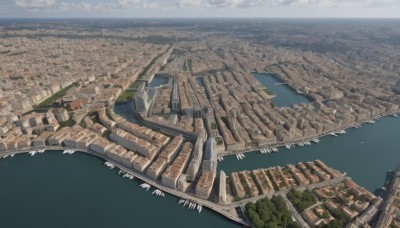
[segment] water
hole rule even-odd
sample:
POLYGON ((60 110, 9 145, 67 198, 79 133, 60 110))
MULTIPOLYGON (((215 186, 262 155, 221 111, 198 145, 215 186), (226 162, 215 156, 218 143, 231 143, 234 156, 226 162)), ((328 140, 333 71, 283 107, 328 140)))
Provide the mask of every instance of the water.
POLYGON ((399 138, 400 132, 400 118, 389 117, 385 117, 373 124, 364 124, 361 128, 355 129, 348 129, 346 134, 337 136, 328 136, 322 137, 319 144, 312 144, 312 146, 298 147, 289 150, 284 147, 280 147, 278 153, 270 154, 252 153, 246 154, 243 160, 238 161, 235 156, 230 156, 224 157, 224 161, 218 164, 218 170, 223 170, 228 174, 235 171, 250 170, 275 166, 279 165, 283 166, 289 163, 294 164, 298 162, 311 161, 316 159, 320 159, 328 165, 342 172, 347 172, 348 176, 352 177, 355 182, 372 192, 384 185, 386 178, 386 171, 395 169, 400 160, 400 152, 399 154, 400 142, 399 138))
POLYGON ((129 121, 137 124, 141 125, 141 122, 138 120, 136 118, 132 113, 132 103, 130 102, 126 103, 120 104, 115 104, 114 108, 114 112, 119 115, 122 116, 129 121))
POLYGON ((153 79, 151 83, 150 82, 150 87, 156 87, 167 84, 169 79, 168 77, 167 77, 156 75, 153 79))
POLYGON ((304 95, 298 93, 290 87, 284 84, 282 85, 274 85, 277 83, 283 83, 279 79, 274 76, 275 75, 267 74, 253 73, 253 75, 256 79, 273 93, 273 94, 277 96, 273 98, 273 102, 275 106, 280 107, 288 107, 294 104, 305 103, 306 103, 310 102, 310 98, 304 95))
POLYGON ((32 157, 27 154, 16 155, 14 158, 0 159, 0 209, 1 227, 41 227, 45 228, 60 227, 158 227, 193 227, 197 228, 208 227, 240 227, 240 226, 203 207, 202 213, 184 208, 176 202, 180 199, 167 194, 165 198, 152 195, 153 188, 148 191, 140 188, 141 181, 123 178, 117 174, 117 169, 111 170, 103 165, 104 161, 93 156, 81 153, 76 153, 72 155, 64 155, 60 152, 48 151, 43 154, 39 154, 32 157))

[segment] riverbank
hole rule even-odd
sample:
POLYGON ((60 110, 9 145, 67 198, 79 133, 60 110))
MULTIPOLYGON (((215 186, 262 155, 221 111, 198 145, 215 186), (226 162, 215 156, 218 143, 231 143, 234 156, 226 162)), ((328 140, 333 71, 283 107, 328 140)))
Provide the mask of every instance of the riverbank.
MULTIPOLYGON (((123 165, 113 160, 98 153, 89 150, 79 149, 78 153, 79 152, 86 153, 99 158, 112 164, 117 168, 127 173, 144 182, 149 184, 154 187, 170 194, 195 203, 201 205, 210 209, 220 214, 237 223, 245 225, 249 225, 246 221, 239 217, 235 210, 236 204, 226 205, 219 205, 206 200, 201 199, 189 194, 181 192, 165 187, 159 182, 151 179, 147 177, 143 174, 130 169, 123 165)), ((41 149, 52 150, 66 150, 70 149, 72 150, 76 150, 76 148, 56 147, 52 147, 38 148, 27 148, 23 150, 2 152, 1 157, 14 155, 24 153, 29 153, 29 151, 41 149)))
POLYGON ((42 227, 49 228, 55 227, 60 228, 83 227, 109 228, 114 227, 180 227, 203 228, 208 226, 222 228, 239 228, 243 226, 230 220, 223 216, 205 207, 201 211, 191 210, 178 203, 179 198, 169 194, 162 197, 151 194, 156 188, 152 188, 147 191, 139 186, 144 182, 138 179, 123 178, 122 174, 118 174, 118 169, 110 169, 104 165, 104 160, 86 153, 75 153, 71 155, 63 155, 61 151, 48 151, 42 154, 37 154, 32 157, 27 153, 18 154, 12 158, 0 159, 0 178, 2 187, 0 189, 0 210, 2 227, 42 227))
POLYGON ((367 120, 360 122, 356 122, 352 124, 335 129, 336 130, 325 131, 320 134, 312 136, 313 137, 307 137, 276 143, 267 145, 260 147, 256 147, 246 148, 242 150, 235 150, 225 151, 218 154, 218 157, 222 157, 232 155, 244 153, 255 152, 265 148, 269 149, 281 147, 288 145, 303 143, 314 139, 318 139, 325 136, 329 136, 330 133, 336 133, 341 131, 345 131, 351 128, 354 128, 361 125, 366 124, 373 120, 375 121, 385 117, 390 117, 394 115, 395 114, 399 113, 400 110, 395 110, 397 111, 388 112, 367 120))

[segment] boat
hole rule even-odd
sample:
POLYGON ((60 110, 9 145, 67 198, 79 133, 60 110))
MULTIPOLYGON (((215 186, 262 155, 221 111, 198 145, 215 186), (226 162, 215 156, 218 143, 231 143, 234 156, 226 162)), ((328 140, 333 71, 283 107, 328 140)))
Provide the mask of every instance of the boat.
POLYGON ((115 168, 115 165, 112 164, 108 162, 105 162, 104 165, 105 165, 111 169, 115 168))
POLYGON ((199 211, 200 214, 202 210, 202 205, 199 205, 200 207, 198 211, 199 211))
POLYGON ((184 207, 189 203, 188 200, 185 200, 183 207, 184 207))
POLYGON ((14 157, 14 154, 11 154, 10 157, 14 157))
POLYGON ((320 140, 316 138, 317 139, 310 140, 315 143, 319 143, 320 141, 320 140))
POLYGON ((31 151, 28 153, 32 156, 33 156, 38 152, 35 151, 31 151))
POLYGON ((291 147, 289 145, 285 145, 286 149, 290 149, 291 147))
POLYGON ((184 203, 184 200, 182 199, 180 199, 178 203, 180 204, 184 203))

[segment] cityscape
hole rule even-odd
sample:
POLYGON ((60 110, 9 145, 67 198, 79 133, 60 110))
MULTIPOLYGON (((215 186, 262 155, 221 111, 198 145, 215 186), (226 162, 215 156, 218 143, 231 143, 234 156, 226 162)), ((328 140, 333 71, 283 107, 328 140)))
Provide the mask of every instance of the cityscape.
MULTIPOLYGON (((398 134, 400 95, 400 21, 396 19, 194 19, 0 19, 0 180, 4 187, 0 194, 1 213, 11 219, 24 202, 11 193, 18 188, 26 189, 22 180, 11 176, 23 174, 12 166, 32 172, 55 169, 77 180, 85 176, 84 166, 107 172, 104 181, 115 183, 117 178, 127 181, 99 190, 97 198, 120 197, 110 189, 123 188, 134 195, 136 191, 159 198, 158 205, 169 198, 167 214, 179 213, 164 225, 178 227, 400 227, 399 189, 400 165, 398 134), (188 225, 195 213, 203 223, 188 225), (99 167, 97 158, 105 165, 99 167), (190 210, 191 214, 178 214, 190 210), (69 174, 69 169, 79 173, 69 174)), ((144 208, 151 198, 143 197, 129 217, 132 226, 138 216, 150 221, 154 215, 146 214, 144 208)), ((77 214, 66 227, 116 227, 129 223, 111 224, 104 221, 100 224, 80 222, 77 214)), ((23 223, 6 219, 3 227, 24 227, 23 223)), ((66 191, 54 199, 62 198, 79 201, 79 195, 67 196, 66 191)), ((164 226, 155 218, 152 224, 137 224, 141 227, 164 226)), ((102 210, 101 203, 86 210, 95 214, 102 210)), ((31 226, 54 227, 54 223, 40 222, 31 226)), ((48 182, 55 189, 59 180, 49 177, 48 182)), ((82 180, 82 185, 91 185, 91 180, 82 180)), ((101 174, 95 179, 102 180, 101 174)))

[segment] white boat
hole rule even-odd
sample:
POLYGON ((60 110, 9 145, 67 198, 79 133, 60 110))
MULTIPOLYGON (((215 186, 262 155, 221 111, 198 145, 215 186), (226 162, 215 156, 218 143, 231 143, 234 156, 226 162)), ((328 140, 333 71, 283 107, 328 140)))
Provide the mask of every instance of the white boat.
POLYGON ((189 203, 188 200, 185 200, 183 207, 184 207, 189 203))
POLYGON ((199 211, 200 214, 202 210, 202 205, 199 205, 200 207, 198 211, 199 211))
POLYGON ((11 154, 10 157, 14 157, 14 154, 11 154))
POLYGON ((182 200, 181 198, 178 203, 181 204, 184 202, 183 198, 182 200))
POLYGON ((311 142, 318 143, 319 143, 318 139, 312 139, 311 142))
POLYGON ((286 149, 290 149, 291 147, 289 145, 285 145, 286 149))
POLYGON ((28 153, 32 156, 34 156, 36 153, 36 151, 31 151, 28 153))
POLYGON ((111 169, 115 168, 115 165, 112 164, 108 162, 105 162, 104 165, 105 165, 111 169))

